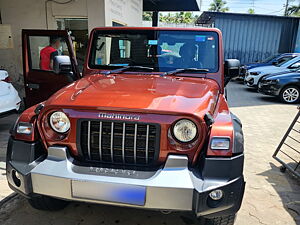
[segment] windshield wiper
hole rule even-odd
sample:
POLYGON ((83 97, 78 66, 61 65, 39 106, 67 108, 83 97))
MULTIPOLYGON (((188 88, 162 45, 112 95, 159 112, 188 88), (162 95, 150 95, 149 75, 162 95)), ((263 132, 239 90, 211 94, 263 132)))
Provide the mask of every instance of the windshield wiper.
POLYGON ((190 68, 184 68, 182 69, 177 69, 172 71, 166 72, 162 75, 164 76, 171 75, 175 75, 179 73, 191 72, 206 73, 210 71, 207 69, 190 68))
POLYGON ((129 70, 134 69, 132 70, 137 69, 139 69, 144 70, 153 71, 154 69, 150 67, 138 66, 126 66, 113 70, 111 70, 103 73, 106 75, 107 75, 115 73, 122 73, 129 70))

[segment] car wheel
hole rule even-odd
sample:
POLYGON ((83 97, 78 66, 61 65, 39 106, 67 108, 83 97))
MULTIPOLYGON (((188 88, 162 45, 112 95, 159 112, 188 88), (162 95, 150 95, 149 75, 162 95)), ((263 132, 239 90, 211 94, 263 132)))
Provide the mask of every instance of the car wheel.
POLYGON ((49 211, 56 211, 64 209, 68 204, 68 202, 63 200, 58 199, 46 196, 45 196, 39 195, 41 196, 36 196, 29 199, 28 200, 31 206, 36 209, 40 210, 49 211))
POLYGON ((296 86, 288 86, 283 88, 280 94, 280 98, 282 102, 291 104, 299 102, 300 98, 300 89, 296 86))
POLYGON ((199 223, 197 224, 202 225, 233 225, 235 221, 235 213, 234 215, 230 215, 226 216, 212 218, 208 219, 206 218, 202 218, 198 219, 199 223))

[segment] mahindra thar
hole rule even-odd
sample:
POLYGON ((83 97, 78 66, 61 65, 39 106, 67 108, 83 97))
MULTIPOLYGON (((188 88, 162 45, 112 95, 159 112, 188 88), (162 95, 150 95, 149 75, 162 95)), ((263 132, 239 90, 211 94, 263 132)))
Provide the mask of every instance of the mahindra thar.
MULTIPOLYGON (((82 72, 79 71, 72 40, 66 31, 36 30, 22 30, 23 50, 23 62, 25 89, 25 104, 27 108, 19 117, 11 131, 7 152, 7 178, 9 185, 13 190, 26 197, 34 208, 44 210, 58 210, 63 208, 71 201, 77 201, 165 211, 179 211, 194 212, 198 224, 233 224, 235 216, 241 205, 245 184, 243 176, 244 153, 242 125, 239 119, 229 111, 224 88, 231 78, 239 73, 239 60, 223 60, 222 34, 218 29, 198 28, 154 28, 106 27, 94 29, 91 33, 82 72), (54 38, 57 42, 56 57, 47 59, 51 65, 47 71, 40 67, 40 51, 48 45, 54 38)), ((77 49, 81 47, 80 43, 76 43, 77 49)))

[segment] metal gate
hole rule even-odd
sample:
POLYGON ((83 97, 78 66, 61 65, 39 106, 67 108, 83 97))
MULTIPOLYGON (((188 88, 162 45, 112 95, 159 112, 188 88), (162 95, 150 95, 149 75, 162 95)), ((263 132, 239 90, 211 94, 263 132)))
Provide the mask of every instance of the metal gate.
POLYGON ((300 179, 300 107, 298 107, 299 112, 297 114, 284 136, 273 155, 274 160, 275 159, 282 164, 281 171, 283 172, 287 169, 300 179))

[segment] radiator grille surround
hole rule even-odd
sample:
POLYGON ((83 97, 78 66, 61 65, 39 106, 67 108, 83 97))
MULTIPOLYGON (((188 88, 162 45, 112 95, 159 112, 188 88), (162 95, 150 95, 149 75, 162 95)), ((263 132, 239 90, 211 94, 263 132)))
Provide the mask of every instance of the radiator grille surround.
POLYGON ((78 121, 77 136, 78 134, 77 140, 79 152, 82 159, 86 162, 100 163, 113 164, 111 165, 145 166, 154 165, 158 158, 160 145, 160 125, 147 123, 126 121, 118 121, 82 119, 78 121))

